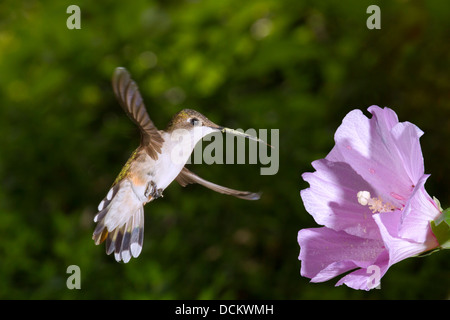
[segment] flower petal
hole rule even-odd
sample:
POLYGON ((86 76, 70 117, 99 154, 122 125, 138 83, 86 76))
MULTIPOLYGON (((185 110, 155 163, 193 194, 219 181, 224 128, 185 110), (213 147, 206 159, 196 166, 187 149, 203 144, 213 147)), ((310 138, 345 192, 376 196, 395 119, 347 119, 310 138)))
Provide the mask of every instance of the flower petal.
POLYGON ((313 173, 306 173, 302 176, 305 181, 309 182, 310 187, 300 192, 301 196, 306 209, 314 218, 317 223, 333 229, 337 231, 343 230, 349 234, 366 238, 376 239, 380 239, 378 227, 371 217, 372 213, 368 207, 361 206, 357 200, 357 193, 361 190, 373 191, 372 187, 357 173, 347 164, 342 162, 331 162, 325 159, 313 161, 312 165, 317 170, 313 173))
POLYGON ((416 182, 424 175, 424 162, 419 139, 424 133, 415 125, 408 122, 403 123, 399 123, 394 126, 391 131, 393 139, 394 139, 399 158, 405 170, 411 181, 416 182))
POLYGON ((313 228, 300 230, 298 234, 298 242, 300 246, 300 254, 298 259, 302 261, 301 270, 301 275, 310 278, 312 282, 322 282, 355 268, 365 268, 373 264, 384 250, 383 241, 366 239, 350 235, 342 231, 335 231, 325 227, 323 228, 313 228))
POLYGON ((425 190, 424 185, 429 175, 424 175, 419 181, 414 190, 401 215, 401 224, 399 225, 398 236, 403 238, 412 240, 421 243, 436 241, 430 226, 430 221, 434 220, 440 213, 440 211, 435 203, 425 190))
POLYGON ((387 251, 383 251, 378 258, 376 262, 368 267, 359 269, 352 272, 343 277, 337 282, 336 287, 344 284, 351 288, 361 290, 369 290, 375 288, 380 285, 380 281, 382 277, 388 269, 387 259, 388 261, 388 255, 387 251))
POLYGON ((342 161, 347 163, 366 181, 376 190, 374 195, 380 196, 386 201, 398 206, 403 205, 398 199, 407 199, 417 181, 423 173, 423 159, 420 148, 419 138, 422 133, 415 125, 405 122, 400 124, 394 111, 388 108, 381 109, 375 105, 368 109, 374 115, 370 120, 359 110, 353 110, 344 118, 342 124, 337 130, 335 136, 336 145, 325 158, 331 161, 342 161))
POLYGON ((398 210, 398 211, 375 214, 374 218, 379 227, 383 241, 389 253, 389 267, 398 262, 407 258, 412 257, 436 247, 438 245, 436 240, 425 243, 419 243, 407 240, 399 237, 398 232, 400 224, 402 212, 398 210))

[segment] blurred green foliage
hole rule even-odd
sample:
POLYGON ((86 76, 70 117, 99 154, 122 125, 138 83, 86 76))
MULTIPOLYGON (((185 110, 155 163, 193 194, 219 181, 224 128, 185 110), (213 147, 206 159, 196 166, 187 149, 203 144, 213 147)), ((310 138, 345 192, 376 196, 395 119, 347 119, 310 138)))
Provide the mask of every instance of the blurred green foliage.
POLYGON ((334 132, 347 112, 356 108, 365 110, 372 104, 392 107, 401 120, 416 123, 426 133, 421 139, 427 173, 433 174, 426 185, 428 192, 440 199, 444 208, 450 206, 449 178, 450 174, 450 61, 449 57, 450 3, 442 1, 302 1, 296 0, 164 1, 7 1, 0 2, 0 298, 41 299, 121 299, 203 299, 408 298, 448 298, 450 294, 449 252, 441 252, 422 259, 409 259, 393 266, 382 280, 382 289, 365 292, 334 286, 336 279, 320 284, 311 284, 299 275, 297 233, 299 229, 317 226, 304 209, 298 192, 307 186, 300 174, 312 170, 310 162, 323 157, 332 149, 334 132), (280 171, 274 176, 259 176, 260 165, 194 165, 193 170, 207 179, 233 188, 263 192, 262 200, 251 202, 225 196, 196 185, 182 188, 174 182, 166 191, 164 198, 147 205, 144 249, 140 257, 127 264, 119 264, 91 239, 96 208, 139 140, 139 133, 116 101, 109 81, 116 66, 127 67, 140 87, 148 110, 155 124, 162 130, 174 113, 185 107, 197 109, 214 122, 234 128, 280 129, 280 171), (81 7, 81 30, 66 29, 67 7, 75 3, 81 7), (372 3, 381 7, 381 30, 368 30, 366 9, 372 3), (81 290, 66 289, 67 267, 73 264, 81 267, 81 290))

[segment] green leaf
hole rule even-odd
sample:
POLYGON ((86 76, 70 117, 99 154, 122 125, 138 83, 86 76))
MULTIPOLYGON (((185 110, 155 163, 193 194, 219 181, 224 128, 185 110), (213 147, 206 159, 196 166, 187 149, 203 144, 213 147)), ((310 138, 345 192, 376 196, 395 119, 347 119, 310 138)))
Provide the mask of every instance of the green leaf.
POLYGON ((438 241, 442 249, 450 249, 450 208, 449 208, 445 210, 444 210, 440 216, 434 221, 431 221, 430 223, 432 230, 438 241))

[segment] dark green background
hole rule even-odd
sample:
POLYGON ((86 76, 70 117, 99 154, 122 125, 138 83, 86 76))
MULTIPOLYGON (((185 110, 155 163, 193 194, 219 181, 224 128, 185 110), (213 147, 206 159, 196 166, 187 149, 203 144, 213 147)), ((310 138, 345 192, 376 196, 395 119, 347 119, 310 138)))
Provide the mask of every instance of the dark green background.
POLYGON ((299 229, 317 226, 304 209, 298 192, 308 185, 300 178, 303 172, 312 170, 311 161, 325 157, 334 144, 333 135, 346 113, 355 108, 366 110, 372 104, 394 108, 401 121, 414 122, 426 133, 421 139, 426 172, 432 174, 426 186, 429 193, 439 198, 444 208, 450 206, 449 176, 450 141, 450 3, 445 1, 241 1, 8 1, 0 3, 0 298, 43 299, 135 298, 140 299, 210 299, 407 298, 448 298, 450 294, 449 252, 440 252, 425 258, 405 260, 392 267, 382 279, 381 290, 355 291, 344 286, 335 288, 336 279, 320 284, 311 284, 299 275, 297 233, 299 229), (127 264, 119 264, 91 239, 96 208, 130 154, 139 143, 139 133, 115 100, 110 81, 113 70, 119 66, 127 67, 140 87, 154 124, 163 129, 174 113, 185 107, 195 108, 215 122, 233 128, 280 129, 280 171, 274 176, 259 176, 260 165, 195 165, 193 170, 207 179, 233 188, 264 192, 260 201, 252 202, 225 196, 196 185, 182 188, 174 182, 164 193, 164 198, 147 205, 144 249, 140 257, 127 264), (81 7, 81 30, 68 30, 66 9, 72 3, 81 7), (381 30, 368 30, 366 7, 377 3, 381 9, 381 30), (81 268, 81 290, 66 289, 67 267, 74 264, 81 268))

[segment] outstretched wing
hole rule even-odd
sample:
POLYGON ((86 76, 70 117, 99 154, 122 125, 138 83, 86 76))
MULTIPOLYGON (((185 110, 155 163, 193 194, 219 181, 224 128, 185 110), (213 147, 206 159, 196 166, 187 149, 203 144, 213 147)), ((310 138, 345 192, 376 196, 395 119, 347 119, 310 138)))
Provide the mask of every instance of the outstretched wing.
POLYGON ((203 179, 191 171, 184 167, 179 174, 176 179, 179 184, 184 187, 189 184, 197 183, 212 190, 223 194, 230 195, 243 199, 248 200, 259 200, 261 193, 254 193, 246 191, 241 191, 232 189, 215 184, 209 181, 203 179))
POLYGON ((155 160, 158 158, 157 153, 161 153, 162 144, 164 140, 151 120, 147 112, 137 85, 131 78, 130 74, 125 68, 119 67, 114 72, 112 80, 112 84, 114 92, 122 107, 128 115, 138 126, 141 132, 141 143, 145 148, 151 158, 155 160))

